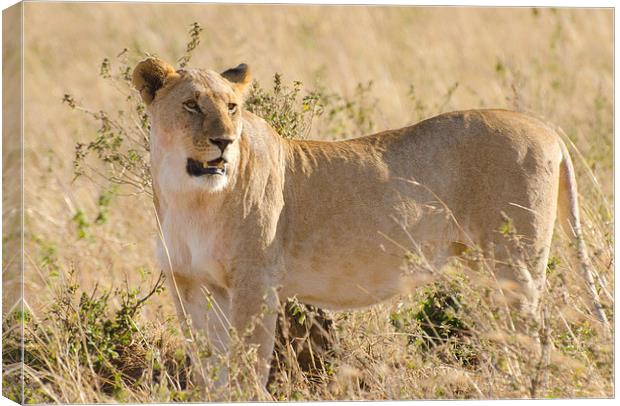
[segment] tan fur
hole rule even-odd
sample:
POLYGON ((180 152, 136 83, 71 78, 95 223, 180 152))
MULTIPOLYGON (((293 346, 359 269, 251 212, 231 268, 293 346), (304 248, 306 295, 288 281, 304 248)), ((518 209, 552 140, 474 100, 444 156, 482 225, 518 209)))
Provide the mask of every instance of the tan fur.
MULTIPOLYGON (((427 279, 429 269, 438 270, 453 256, 467 247, 480 246, 495 260, 492 264, 498 277, 512 282, 522 310, 536 317, 538 304, 545 282, 545 272, 556 214, 561 167, 570 160, 557 133, 539 120, 518 113, 501 110, 476 110, 444 114, 405 128, 340 142, 282 140, 264 120, 244 111, 232 119, 222 108, 231 101, 241 104, 242 88, 249 80, 226 74, 238 82, 232 83, 210 70, 187 70, 155 92, 148 109, 152 122, 151 147, 154 191, 164 239, 159 251, 162 265, 174 274, 181 300, 177 307, 187 309, 197 330, 206 331, 218 351, 226 351, 228 324, 242 332, 265 304, 260 325, 249 335, 249 341, 260 345, 258 371, 266 381, 276 320, 274 309, 279 299, 296 295, 302 302, 332 309, 350 309, 371 305, 400 293, 402 288, 427 279), (190 177, 184 168, 187 157, 206 161, 216 158, 220 151, 208 141, 217 127, 217 136, 233 139, 224 154, 230 166, 226 177, 190 177), (406 276, 401 269, 406 248, 417 253, 427 266, 416 275, 406 276), (523 241, 521 251, 498 231, 508 217, 523 241), (182 103, 195 96, 205 111, 199 120, 183 111, 182 103), (204 290, 213 295, 226 317, 207 310, 204 290)), ((573 177, 562 183, 564 188, 574 184, 573 177)), ((137 84, 146 72, 140 67, 137 84)), ((567 193, 576 205, 575 192, 567 193)))

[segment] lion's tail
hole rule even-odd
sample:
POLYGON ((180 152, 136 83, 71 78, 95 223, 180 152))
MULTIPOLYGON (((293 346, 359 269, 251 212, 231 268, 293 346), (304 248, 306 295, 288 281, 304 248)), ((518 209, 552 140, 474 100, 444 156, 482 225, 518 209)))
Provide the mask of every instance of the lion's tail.
MULTIPOLYGON (((559 191, 558 196, 558 218, 560 226, 566 236, 568 236, 573 243, 576 249, 578 264, 580 268, 593 302, 592 307, 594 312, 604 326, 605 332, 609 334, 611 330, 609 322, 601 304, 600 298, 596 288, 586 246, 582 233, 579 212, 577 186, 573 164, 565 144, 562 140, 559 140, 563 156, 560 167, 559 191)), ((561 129, 558 130, 563 133, 561 129)))

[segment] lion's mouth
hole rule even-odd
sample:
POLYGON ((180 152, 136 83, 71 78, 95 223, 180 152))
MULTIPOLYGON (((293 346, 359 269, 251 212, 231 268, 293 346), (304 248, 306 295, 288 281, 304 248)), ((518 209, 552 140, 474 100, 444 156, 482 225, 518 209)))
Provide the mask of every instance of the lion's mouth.
POLYGON ((190 158, 187 159, 187 163, 186 167, 187 173, 191 176, 195 176, 197 177, 205 175, 225 175, 226 171, 226 161, 221 157, 210 161, 203 162, 190 158))

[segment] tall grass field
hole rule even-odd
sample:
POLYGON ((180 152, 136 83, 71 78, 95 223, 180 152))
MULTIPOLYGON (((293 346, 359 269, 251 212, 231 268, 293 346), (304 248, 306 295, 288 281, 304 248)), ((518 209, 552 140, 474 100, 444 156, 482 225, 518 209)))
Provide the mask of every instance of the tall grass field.
MULTIPOLYGON (((479 108, 504 108, 528 113, 560 128, 575 165, 585 240, 602 305, 612 324, 614 319, 613 70, 613 9, 525 8, 116 3, 23 3, 23 56, 18 39, 20 10, 4 11, 4 90, 18 92, 23 59, 23 146, 19 141, 19 106, 3 99, 3 268, 2 395, 21 403, 117 403, 270 400, 282 401, 551 398, 605 398, 614 397, 613 344, 591 310, 591 299, 578 266, 572 259, 575 247, 556 232, 547 269, 548 281, 542 302, 543 316, 538 335, 521 334, 518 325, 529 322, 506 308, 501 291, 479 264, 476 251, 468 253, 472 270, 454 262, 436 281, 370 308, 338 312, 310 308, 293 300, 281 305, 290 322, 282 324, 267 391, 263 392, 250 372, 257 350, 233 340, 231 354, 219 356, 232 377, 224 388, 216 386, 208 375, 206 385, 196 385, 192 354, 206 352, 208 344, 183 336, 173 302, 153 253, 158 235, 148 165, 148 119, 138 94, 130 85, 131 72, 136 63, 151 54, 180 66, 201 67, 221 71, 245 61, 255 77, 245 107, 269 122, 283 138, 339 140, 410 125, 443 112, 479 108)), ((420 259, 411 252, 403 256, 403 270, 415 267, 420 259)), ((509 223, 499 231, 514 239, 509 223)))

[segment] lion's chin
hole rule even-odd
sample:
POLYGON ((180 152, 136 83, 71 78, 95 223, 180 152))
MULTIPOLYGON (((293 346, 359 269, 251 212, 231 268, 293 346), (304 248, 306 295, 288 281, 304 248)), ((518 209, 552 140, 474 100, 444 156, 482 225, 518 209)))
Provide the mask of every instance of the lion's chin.
POLYGON ((221 174, 210 174, 197 177, 191 177, 190 181, 196 188, 206 192, 215 193, 219 192, 225 189, 228 183, 228 177, 226 173, 221 174))

